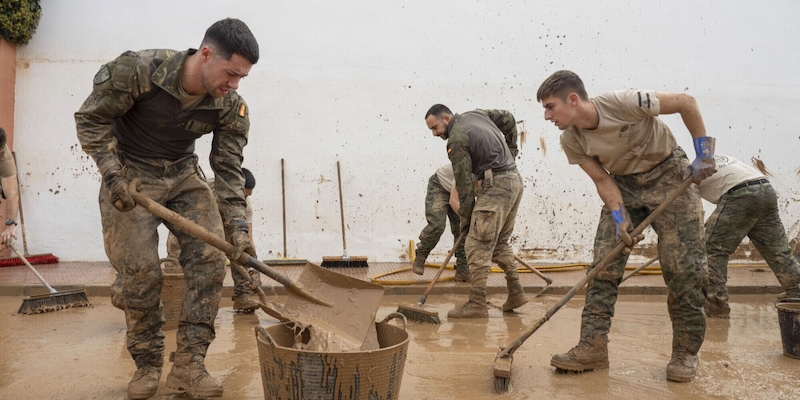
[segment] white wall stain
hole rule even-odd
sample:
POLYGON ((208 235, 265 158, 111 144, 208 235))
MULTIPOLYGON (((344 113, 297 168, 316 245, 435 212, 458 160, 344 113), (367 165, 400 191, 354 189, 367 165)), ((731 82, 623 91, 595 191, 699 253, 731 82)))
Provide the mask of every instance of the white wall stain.
MULTIPOLYGON (((545 120, 535 95, 542 80, 558 69, 572 69, 584 78, 589 94, 630 87, 691 93, 698 100, 709 135, 717 137, 717 151, 745 160, 756 157, 768 165, 781 200, 781 216, 794 238, 800 213, 800 173, 795 160, 800 141, 795 132, 793 117, 800 101, 794 94, 800 87, 800 41, 775 41, 775 37, 800 37, 799 2, 779 1, 766 8, 758 3, 693 2, 688 0, 650 3, 622 0, 618 6, 581 0, 567 8, 543 8, 529 1, 464 3, 460 1, 380 3, 363 0, 344 2, 240 2, 220 10, 218 2, 185 0, 103 3, 103 13, 85 13, 99 5, 98 0, 76 0, 68 2, 48 1, 32 42, 17 49, 15 136, 28 243, 34 252, 50 252, 65 260, 105 260, 97 203, 100 178, 93 161, 79 149, 72 117, 91 90, 91 80, 100 65, 128 49, 197 47, 207 26, 225 15, 245 20, 259 40, 262 56, 238 90, 251 106, 251 132, 244 163, 258 178, 253 200, 258 223, 254 238, 260 254, 282 254, 280 158, 286 160, 287 255, 319 261, 323 255, 341 255, 342 245, 335 163, 342 162, 348 252, 368 255, 371 261, 396 261, 425 225, 424 200, 428 177, 447 159, 444 142, 432 136, 423 121, 424 113, 433 103, 445 103, 457 113, 477 108, 500 108, 512 111, 525 132, 536 132, 539 147, 522 144, 517 164, 527 186, 516 223, 514 246, 519 253, 544 261, 589 261, 600 203, 592 182, 578 166, 569 165, 559 145, 559 130, 545 120), (173 17, 169 23, 140 28, 154 7, 173 17), (566 28, 563 21, 582 21, 566 28)), ((678 116, 664 116, 684 150, 692 151, 691 139, 678 116)), ((430 260, 443 259, 453 242, 447 230, 430 260)), ((197 152, 207 174, 210 137, 198 141, 197 152)), ((649 234, 643 246, 654 246, 655 234, 649 234)), ((706 216, 714 208, 706 203, 706 216)))

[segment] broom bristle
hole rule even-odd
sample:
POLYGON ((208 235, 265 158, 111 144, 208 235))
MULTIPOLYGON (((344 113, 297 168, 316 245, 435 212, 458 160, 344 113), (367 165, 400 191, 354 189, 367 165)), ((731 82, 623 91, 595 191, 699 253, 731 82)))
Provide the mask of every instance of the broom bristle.
POLYGON ((324 256, 322 261, 321 266, 327 268, 368 268, 367 257, 365 256, 333 257, 335 256, 324 256))
POLYGON ((37 314, 60 310, 69 308, 90 306, 91 304, 87 296, 83 290, 76 290, 74 291, 62 292, 32 296, 26 297, 18 310, 18 314, 37 314))
POLYGON ((397 312, 405 316, 409 320, 437 324, 442 323, 437 313, 432 312, 413 307, 400 305, 398 308, 397 312))
MULTIPOLYGON (((34 255, 26 256, 26 258, 30 264, 34 265, 43 264, 55 264, 59 262, 59 258, 54 255, 50 254, 42 254, 38 255, 34 255)), ((18 257, 13 257, 11 258, 4 258, 0 259, 0 267, 4 267, 21 266, 25 263, 18 257)))

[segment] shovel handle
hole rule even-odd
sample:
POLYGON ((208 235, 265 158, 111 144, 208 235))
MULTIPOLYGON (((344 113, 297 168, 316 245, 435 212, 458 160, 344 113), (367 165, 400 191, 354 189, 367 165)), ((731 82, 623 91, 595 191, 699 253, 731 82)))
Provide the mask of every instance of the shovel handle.
POLYGON ((552 284, 552 279, 548 277, 539 271, 535 268, 526 263, 522 258, 515 254, 514 256, 515 260, 524 266, 529 270, 538 276, 545 281, 548 285, 552 284))
MULTIPOLYGON (((138 191, 141 181, 134 178, 129 184, 128 190, 130 195, 136 203, 155 215, 171 223, 184 232, 189 234, 224 252, 230 258, 235 247, 230 243, 190 220, 163 206, 138 191)), ((289 290, 315 303, 332 307, 331 303, 314 295, 307 291, 299 284, 292 281, 287 277, 248 254, 243 252, 237 261, 244 265, 250 266, 286 287, 289 290)))
POLYGON ((641 271, 648 266, 652 264, 659 259, 658 256, 656 256, 646 261, 646 262, 635 269, 629 274, 628 275, 623 277, 623 278, 620 282, 620 284, 641 271))
MULTIPOLYGON (((534 325, 513 341, 502 348, 497 357, 501 358, 510 357, 514 352, 520 346, 537 330, 574 296, 576 292, 584 287, 589 281, 593 279, 609 265, 613 259, 617 257, 624 249, 627 245, 622 240, 601 260, 574 286, 570 289, 562 299, 548 310, 545 315, 534 323, 534 325)), ((683 182, 680 187, 676 189, 652 212, 630 233, 632 237, 640 234, 663 213, 666 208, 678 197, 685 192, 692 183, 692 177, 688 176, 683 182)))
POLYGON ((462 231, 456 240, 453 246, 447 255, 444 261, 434 277, 428 287, 418 301, 418 306, 422 306, 426 302, 427 297, 434 287, 445 268, 447 264, 457 249, 459 245, 464 239, 468 231, 462 231))

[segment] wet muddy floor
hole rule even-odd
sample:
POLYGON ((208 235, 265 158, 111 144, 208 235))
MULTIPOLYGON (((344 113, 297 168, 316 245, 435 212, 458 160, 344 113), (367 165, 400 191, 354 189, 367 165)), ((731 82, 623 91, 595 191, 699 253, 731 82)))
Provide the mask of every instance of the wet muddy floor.
MULTIPOLYGON (((494 392, 493 362, 500 345, 516 338, 558 301, 561 296, 543 296, 521 308, 518 314, 504 314, 492 308, 488 319, 447 321, 446 312, 465 300, 464 295, 439 295, 428 298, 426 309, 439 312, 442 322, 438 325, 410 321, 407 327, 410 340, 399 399, 778 399, 800 399, 800 360, 783 355, 779 324, 773 295, 733 295, 730 320, 709 319, 706 340, 701 351, 697 379, 689 383, 666 382, 665 368, 670 356, 671 331, 664 295, 620 296, 609 343, 610 369, 580 374, 559 374, 548 364, 552 354, 567 351, 577 343, 582 296, 571 301, 515 351, 508 394, 500 395, 494 392)), ((112 306, 108 297, 91 297, 93 306, 34 315, 15 315, 23 298, 0 295, 0 399, 126 399, 126 385, 136 369, 124 346, 125 332, 123 313, 112 306)), ((224 399, 264 399, 254 327, 274 325, 276 321, 263 313, 235 314, 226 298, 216 320, 217 334, 206 361, 209 372, 224 383, 224 399)), ((397 310, 398 304, 414 306, 419 296, 384 296, 377 319, 397 310)), ((168 390, 164 384, 169 366, 167 362, 159 392, 153 399, 183 399, 188 397, 168 390)), ((167 352, 174 350, 174 330, 166 332, 167 352)), ((503 295, 491 296, 492 304, 503 304, 503 295)), ((273 298, 283 304, 285 297, 273 298)))

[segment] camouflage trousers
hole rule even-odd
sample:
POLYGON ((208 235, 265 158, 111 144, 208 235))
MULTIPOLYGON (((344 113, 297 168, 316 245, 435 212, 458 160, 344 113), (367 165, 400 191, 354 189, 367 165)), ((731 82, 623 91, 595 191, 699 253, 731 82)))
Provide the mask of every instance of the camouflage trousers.
POLYGON ((505 273, 508 282, 518 281, 519 277, 513 252, 509 244, 509 240, 512 234, 518 209, 523 193, 523 185, 522 180, 516 169, 508 171, 494 172, 491 177, 488 173, 483 180, 477 194, 470 221, 470 229, 465 241, 465 248, 471 276, 471 287, 470 300, 476 300, 485 299, 486 287, 489 271, 493 263, 497 263, 505 273))
MULTIPOLYGON (((176 337, 178 354, 183 353, 205 356, 208 347, 215 337, 214 323, 219 305, 225 271, 225 254, 198 239, 183 233, 140 206, 126 212, 121 212, 108 202, 107 188, 101 183, 99 199, 106 254, 118 274, 111 287, 112 304, 125 311, 127 329, 127 348, 138 367, 163 365, 164 337, 161 327, 165 321, 160 295, 163 278, 159 262, 159 239, 157 229, 162 222, 175 234, 181 245, 180 263, 185 277, 185 289, 176 337)), ((164 160, 132 160, 128 157, 120 157, 124 165, 122 173, 127 179, 141 178, 141 194, 220 236, 224 235, 222 223, 211 189, 205 182, 194 155, 175 162, 164 160)))
MULTIPOLYGON (((436 173, 430 177, 427 188, 425 203, 425 212, 427 224, 420 234, 416 250, 418 256, 427 257, 438 243, 449 219, 451 231, 455 240, 458 236, 460 232, 460 219, 458 215, 449 204, 450 194, 440 183, 436 173)), ((467 267, 467 259, 464 247, 464 241, 462 241, 457 248, 454 254, 456 258, 456 265, 459 267, 467 267)))
MULTIPOLYGON (((234 298, 235 298, 243 294, 254 294, 255 290, 251 287, 250 278, 241 274, 237 268, 230 267, 230 271, 234 284, 234 298)), ((180 244, 176 236, 171 232, 169 232, 166 245, 168 256, 177 259, 180 257, 180 244)), ((259 275, 255 272, 254 279, 257 279, 256 284, 260 283, 259 275)), ((254 270, 245 266, 243 266, 246 271, 253 272, 254 270)))
POLYGON ((800 265, 791 253, 784 227, 780 219, 776 194, 769 182, 745 187, 722 195, 715 210, 706 222, 705 234, 709 273, 709 279, 706 289, 706 295, 710 300, 727 303, 728 299, 727 280, 727 266, 729 257, 736 249, 744 237, 748 236, 785 290, 797 291, 800 286, 800 265))
MULTIPOLYGON (((673 337, 672 348, 684 348, 694 355, 700 348, 704 339, 706 325, 703 289, 707 275, 707 264, 703 239, 703 210, 697 187, 693 184, 671 204, 651 225, 658 236, 658 253, 664 280, 668 290, 667 306, 672 323, 673 337)), ((650 171, 626 176, 613 176, 620 190, 633 225, 637 226, 682 183, 684 171, 689 161, 682 149, 676 148, 668 158, 650 171)), ((588 339, 609 333, 619 286, 624 273, 628 257, 621 253, 593 280, 588 283, 582 319, 581 338, 588 339)), ((594 266, 617 245, 615 224, 609 209, 603 205, 594 243, 594 266)))

